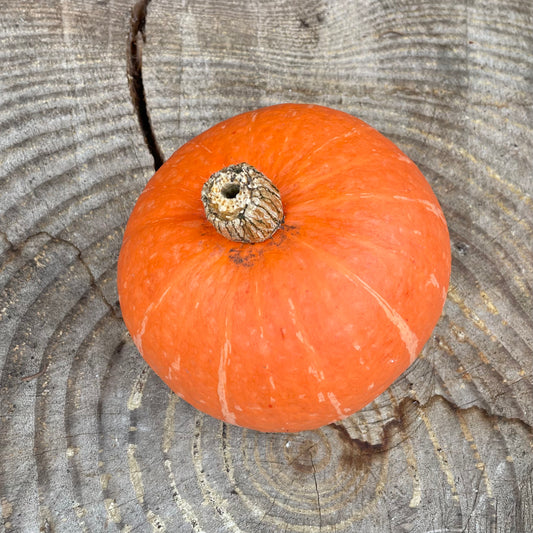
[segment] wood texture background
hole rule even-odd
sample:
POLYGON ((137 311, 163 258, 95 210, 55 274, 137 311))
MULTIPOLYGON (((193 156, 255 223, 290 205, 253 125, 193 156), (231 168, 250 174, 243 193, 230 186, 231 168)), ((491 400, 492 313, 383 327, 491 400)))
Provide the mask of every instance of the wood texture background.
POLYGON ((358 415, 316 431, 285 435, 261 434, 225 425, 203 415, 172 395, 141 360, 122 322, 116 292, 116 262, 125 223, 140 191, 153 172, 153 164, 131 103, 126 72, 126 46, 133 0, 0 0, 0 530, 8 532, 345 532, 484 533, 533 532, 533 4, 528 0, 264 0, 155 0, 149 5, 142 59, 146 98, 157 137, 166 156, 188 139, 218 121, 245 110, 286 101, 313 102, 341 109, 362 118, 396 142, 420 167, 435 190, 449 223, 453 252, 453 274, 445 311, 422 356, 396 384, 358 415))

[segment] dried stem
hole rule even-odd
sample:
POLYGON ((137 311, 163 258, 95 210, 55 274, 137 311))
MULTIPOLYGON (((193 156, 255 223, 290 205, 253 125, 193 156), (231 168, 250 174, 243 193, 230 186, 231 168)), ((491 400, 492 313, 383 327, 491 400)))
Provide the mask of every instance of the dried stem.
POLYGON ((224 168, 212 175, 204 185, 202 191, 202 198, 207 218, 221 235, 233 241, 248 243, 255 243, 265 241, 273 235, 283 222, 283 209, 279 191, 269 179, 252 166, 246 163, 242 163, 224 168))

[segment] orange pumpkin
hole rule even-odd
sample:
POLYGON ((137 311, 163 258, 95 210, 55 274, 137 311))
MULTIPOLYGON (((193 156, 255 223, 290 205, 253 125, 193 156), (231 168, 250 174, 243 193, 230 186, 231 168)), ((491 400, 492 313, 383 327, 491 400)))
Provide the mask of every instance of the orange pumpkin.
POLYGON ((417 357, 439 318, 447 293, 451 261, 447 224, 433 191, 414 163, 391 142, 367 124, 345 113, 316 105, 282 104, 238 115, 212 127, 177 150, 146 185, 128 221, 118 264, 118 289, 123 318, 142 356, 174 393, 202 411, 232 424, 265 431, 290 432, 315 428, 343 418, 362 408, 390 386, 417 357))

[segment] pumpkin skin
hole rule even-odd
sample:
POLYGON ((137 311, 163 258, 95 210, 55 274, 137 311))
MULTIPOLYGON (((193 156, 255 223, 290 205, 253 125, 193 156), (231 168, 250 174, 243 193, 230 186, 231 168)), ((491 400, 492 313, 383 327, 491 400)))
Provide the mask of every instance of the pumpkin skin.
POLYGON ((316 105, 282 104, 238 115, 212 127, 178 149, 156 173, 140 196, 127 224, 118 263, 118 291, 123 318, 140 353, 160 378, 179 396, 201 411, 232 424, 267 432, 292 432, 317 428, 353 414, 386 390, 417 357, 439 319, 446 298, 451 266, 450 242, 446 222, 436 197, 416 165, 391 142, 367 124, 345 113, 316 105), (266 175, 281 192, 285 221, 270 239, 254 244, 233 242, 218 234, 206 218, 201 198, 202 186, 214 172, 245 161, 266 175))

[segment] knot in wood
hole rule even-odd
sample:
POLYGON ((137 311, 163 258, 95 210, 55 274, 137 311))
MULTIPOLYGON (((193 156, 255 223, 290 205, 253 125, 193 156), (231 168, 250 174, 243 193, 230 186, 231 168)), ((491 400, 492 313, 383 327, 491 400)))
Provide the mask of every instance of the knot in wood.
POLYGON ((273 235, 281 225, 283 221, 283 211, 280 193, 274 184, 264 174, 245 162, 227 167, 212 175, 203 187, 201 196, 207 218, 221 235, 235 242, 254 243, 265 241, 273 235))

